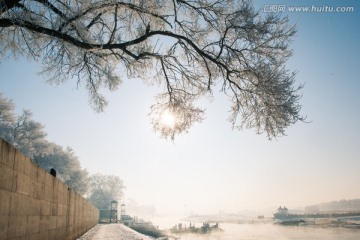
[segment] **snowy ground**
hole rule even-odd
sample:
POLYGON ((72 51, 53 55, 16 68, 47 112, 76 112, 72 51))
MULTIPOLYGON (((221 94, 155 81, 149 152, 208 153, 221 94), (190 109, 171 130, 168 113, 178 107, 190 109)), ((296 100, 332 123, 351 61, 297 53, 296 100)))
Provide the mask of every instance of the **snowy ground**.
POLYGON ((135 231, 121 224, 98 224, 87 232, 84 235, 77 239, 78 240, 104 240, 102 239, 109 240, 153 240, 153 238, 146 236, 135 231))

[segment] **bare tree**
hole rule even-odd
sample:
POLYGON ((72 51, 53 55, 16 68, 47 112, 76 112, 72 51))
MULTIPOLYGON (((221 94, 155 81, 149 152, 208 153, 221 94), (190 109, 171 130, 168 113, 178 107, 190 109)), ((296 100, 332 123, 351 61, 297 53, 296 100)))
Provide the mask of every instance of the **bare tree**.
POLYGON ((0 0, 0 55, 5 56, 9 51, 16 56, 24 55, 43 60, 44 73, 48 74, 49 82, 59 84, 70 78, 76 78, 78 85, 83 84, 88 89, 92 105, 96 110, 101 111, 108 104, 100 91, 103 87, 114 91, 120 84, 122 76, 142 78, 146 83, 163 85, 164 92, 158 95, 157 101, 151 108, 153 128, 164 137, 173 139, 176 134, 187 131, 194 122, 201 122, 205 110, 195 105, 198 99, 205 96, 211 97, 215 86, 221 86, 221 90, 229 97, 231 107, 230 122, 234 128, 254 128, 259 133, 266 132, 269 138, 282 135, 287 127, 304 118, 300 115, 299 92, 302 86, 295 86, 295 73, 285 69, 285 63, 292 53, 289 44, 295 32, 294 26, 289 25, 288 19, 277 15, 265 15, 255 11, 250 2, 245 0, 200 0, 196 1, 184 0, 33 0, 0 0), (162 122, 164 112, 175 115, 175 119, 170 125, 162 122))

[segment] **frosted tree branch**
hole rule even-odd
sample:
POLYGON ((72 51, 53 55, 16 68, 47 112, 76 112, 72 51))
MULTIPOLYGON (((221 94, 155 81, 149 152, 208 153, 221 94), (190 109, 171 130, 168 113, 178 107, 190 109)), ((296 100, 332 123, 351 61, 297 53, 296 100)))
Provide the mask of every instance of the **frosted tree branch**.
POLYGON ((203 96, 212 97, 212 92, 216 85, 221 84, 223 92, 229 96, 231 107, 230 122, 235 129, 254 128, 259 134, 264 132, 271 138, 284 135, 287 127, 304 119, 300 114, 301 85, 295 86, 295 73, 285 69, 285 62, 293 54, 289 46, 295 33, 294 27, 289 24, 288 19, 277 15, 264 15, 255 11, 249 1, 228 1, 142 0, 125 1, 111 0, 73 0, 36 0, 18 1, 2 0, 0 4, 0 57, 11 51, 15 56, 24 55, 43 61, 44 73, 48 75, 49 82, 59 84, 72 78, 88 89, 92 106, 98 111, 102 111, 108 103, 101 93, 101 88, 116 90, 124 77, 119 75, 116 69, 122 68, 127 70, 128 77, 139 77, 147 81, 163 84, 165 92, 160 94, 157 102, 151 108, 153 128, 164 137, 173 139, 178 133, 185 132, 196 122, 203 120, 204 110, 196 106, 196 101, 203 96), (180 120, 169 129, 161 124, 159 117, 164 110, 171 110, 180 120))

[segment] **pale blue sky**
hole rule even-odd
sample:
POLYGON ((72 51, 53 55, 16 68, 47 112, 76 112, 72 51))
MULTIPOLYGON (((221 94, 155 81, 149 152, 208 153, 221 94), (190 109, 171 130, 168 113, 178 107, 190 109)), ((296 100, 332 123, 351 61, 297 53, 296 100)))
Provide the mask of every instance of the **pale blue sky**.
MULTIPOLYGON (((106 93, 110 103, 105 113, 96 113, 90 108, 85 90, 76 88, 76 82, 71 80, 60 86, 47 85, 42 77, 37 74, 41 69, 41 65, 26 59, 2 59, 0 66, 0 90, 5 97, 13 100, 18 110, 29 109, 34 113, 34 119, 44 124, 49 140, 63 146, 71 146, 80 158, 82 165, 92 173, 98 172, 119 175, 126 184, 125 197, 135 199, 139 204, 155 206, 159 213, 172 212, 186 214, 190 212, 216 212, 220 210, 237 212, 241 209, 275 207, 282 204, 292 208, 309 204, 342 199, 360 198, 360 80, 358 72, 360 68, 360 30, 360 4, 355 1, 275 1, 288 6, 354 6, 355 13, 282 13, 289 16, 292 22, 297 24, 298 32, 293 42, 294 55, 287 64, 288 68, 298 71, 297 84, 305 83, 301 102, 303 106, 302 112, 312 123, 298 123, 287 130, 287 136, 269 142, 265 135, 257 135, 251 130, 233 131, 227 121, 229 106, 225 96, 217 93, 213 102, 206 105, 207 113, 205 121, 193 127, 189 134, 178 137, 175 143, 161 139, 151 129, 150 121, 147 115, 156 93, 162 90, 155 87, 148 87, 136 79, 127 80, 115 93, 106 93)), ((271 1, 261 1, 270 5, 271 1)), ((261 6, 260 0, 256 6, 261 6)))

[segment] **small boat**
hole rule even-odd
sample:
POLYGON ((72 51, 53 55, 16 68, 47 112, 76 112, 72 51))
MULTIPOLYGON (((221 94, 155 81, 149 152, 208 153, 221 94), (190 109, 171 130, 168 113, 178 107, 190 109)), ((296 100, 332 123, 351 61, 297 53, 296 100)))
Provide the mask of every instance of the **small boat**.
POLYGON ((295 219, 293 220, 286 220, 279 222, 280 225, 289 226, 295 226, 304 225, 305 223, 306 222, 302 219, 295 220, 295 219))

